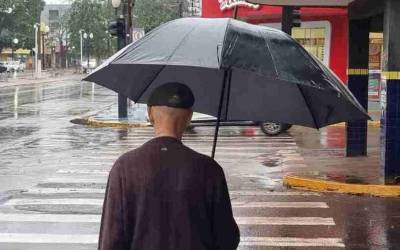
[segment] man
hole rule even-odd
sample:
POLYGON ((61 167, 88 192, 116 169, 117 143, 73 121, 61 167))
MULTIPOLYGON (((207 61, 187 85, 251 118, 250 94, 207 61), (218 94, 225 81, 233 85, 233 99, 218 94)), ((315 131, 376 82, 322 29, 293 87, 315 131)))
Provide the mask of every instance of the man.
POLYGON ((117 160, 110 172, 106 192, 103 210, 99 241, 99 250, 118 250, 123 249, 146 250, 232 250, 237 248, 239 241, 239 230, 234 220, 226 182, 222 168, 211 158, 194 151, 182 144, 181 139, 185 129, 191 120, 194 101, 193 93, 186 85, 179 83, 167 83, 155 89, 148 99, 148 114, 155 131, 155 138, 136 149, 126 153, 117 160))

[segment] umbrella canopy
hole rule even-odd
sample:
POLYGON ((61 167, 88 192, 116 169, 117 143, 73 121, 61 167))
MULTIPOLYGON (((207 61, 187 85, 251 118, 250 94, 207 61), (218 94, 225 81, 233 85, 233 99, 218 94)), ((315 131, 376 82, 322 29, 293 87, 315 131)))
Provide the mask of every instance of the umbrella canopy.
POLYGON ((84 79, 94 82, 120 93, 139 103, 145 103, 152 90, 165 82, 176 81, 188 85, 194 93, 196 101, 194 107, 194 111, 220 117, 227 120, 235 120, 272 121, 318 128, 338 122, 360 120, 369 118, 365 111, 349 91, 334 74, 293 39, 279 30, 250 24, 231 19, 182 18, 165 24, 147 34, 144 38, 124 48, 84 79))

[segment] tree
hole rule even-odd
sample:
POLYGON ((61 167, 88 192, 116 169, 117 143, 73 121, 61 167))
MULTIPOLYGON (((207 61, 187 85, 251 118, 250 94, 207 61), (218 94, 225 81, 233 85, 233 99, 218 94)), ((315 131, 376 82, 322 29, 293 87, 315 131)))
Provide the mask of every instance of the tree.
POLYGON ((34 34, 34 24, 38 22, 40 18, 40 14, 44 6, 44 1, 40 0, 0 0, 0 49, 6 47, 10 47, 12 39, 17 38, 19 41, 18 46, 25 48, 33 48, 35 43, 34 34))
POLYGON ((110 39, 109 35, 106 31, 108 30, 108 23, 110 20, 115 18, 113 14, 113 9, 109 1, 93 0, 75 0, 72 4, 68 16, 68 22, 69 42, 71 46, 80 47, 80 35, 79 31, 82 30, 88 34, 93 33, 93 39, 84 41, 84 43, 89 44, 90 42, 90 48, 84 45, 84 50, 89 49, 98 59, 103 58, 109 55, 107 39, 110 39))
POLYGON ((136 0, 134 12, 137 17, 136 21, 135 26, 143 28, 147 32, 162 24, 171 20, 176 19, 183 16, 187 9, 187 0, 136 0))

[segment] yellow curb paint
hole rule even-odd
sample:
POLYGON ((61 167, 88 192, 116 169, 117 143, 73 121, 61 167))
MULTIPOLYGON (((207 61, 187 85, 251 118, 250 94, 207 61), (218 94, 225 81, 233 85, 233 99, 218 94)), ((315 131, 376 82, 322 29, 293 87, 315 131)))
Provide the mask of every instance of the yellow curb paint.
POLYGON ((368 195, 376 196, 381 197, 400 197, 400 186, 381 185, 353 184, 343 183, 303 177, 288 175, 283 178, 283 182, 285 186, 296 189, 315 191, 322 192, 330 192, 347 194, 368 195))
POLYGON ((134 124, 126 122, 114 121, 101 121, 97 120, 92 117, 90 117, 86 119, 87 123, 88 126, 97 127, 103 127, 122 128, 136 128, 147 127, 152 126, 148 123, 134 123, 134 124))
POLYGON ((382 77, 387 80, 400 80, 400 72, 398 71, 386 71, 382 73, 382 77))
MULTIPOLYGON (((380 128, 380 121, 368 121, 368 127, 371 128, 380 128)), ((345 127, 346 123, 342 122, 344 123, 339 123, 331 125, 329 126, 334 127, 345 127)))
POLYGON ((369 73, 369 69, 354 69, 350 68, 348 69, 347 70, 347 75, 368 75, 369 73))

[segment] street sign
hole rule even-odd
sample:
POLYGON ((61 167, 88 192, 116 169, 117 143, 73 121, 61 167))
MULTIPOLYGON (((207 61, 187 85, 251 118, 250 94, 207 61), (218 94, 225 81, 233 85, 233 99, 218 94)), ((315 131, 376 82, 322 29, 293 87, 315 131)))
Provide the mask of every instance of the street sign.
POLYGON ((145 32, 143 28, 133 28, 132 31, 132 42, 135 42, 140 39, 145 35, 145 32))

